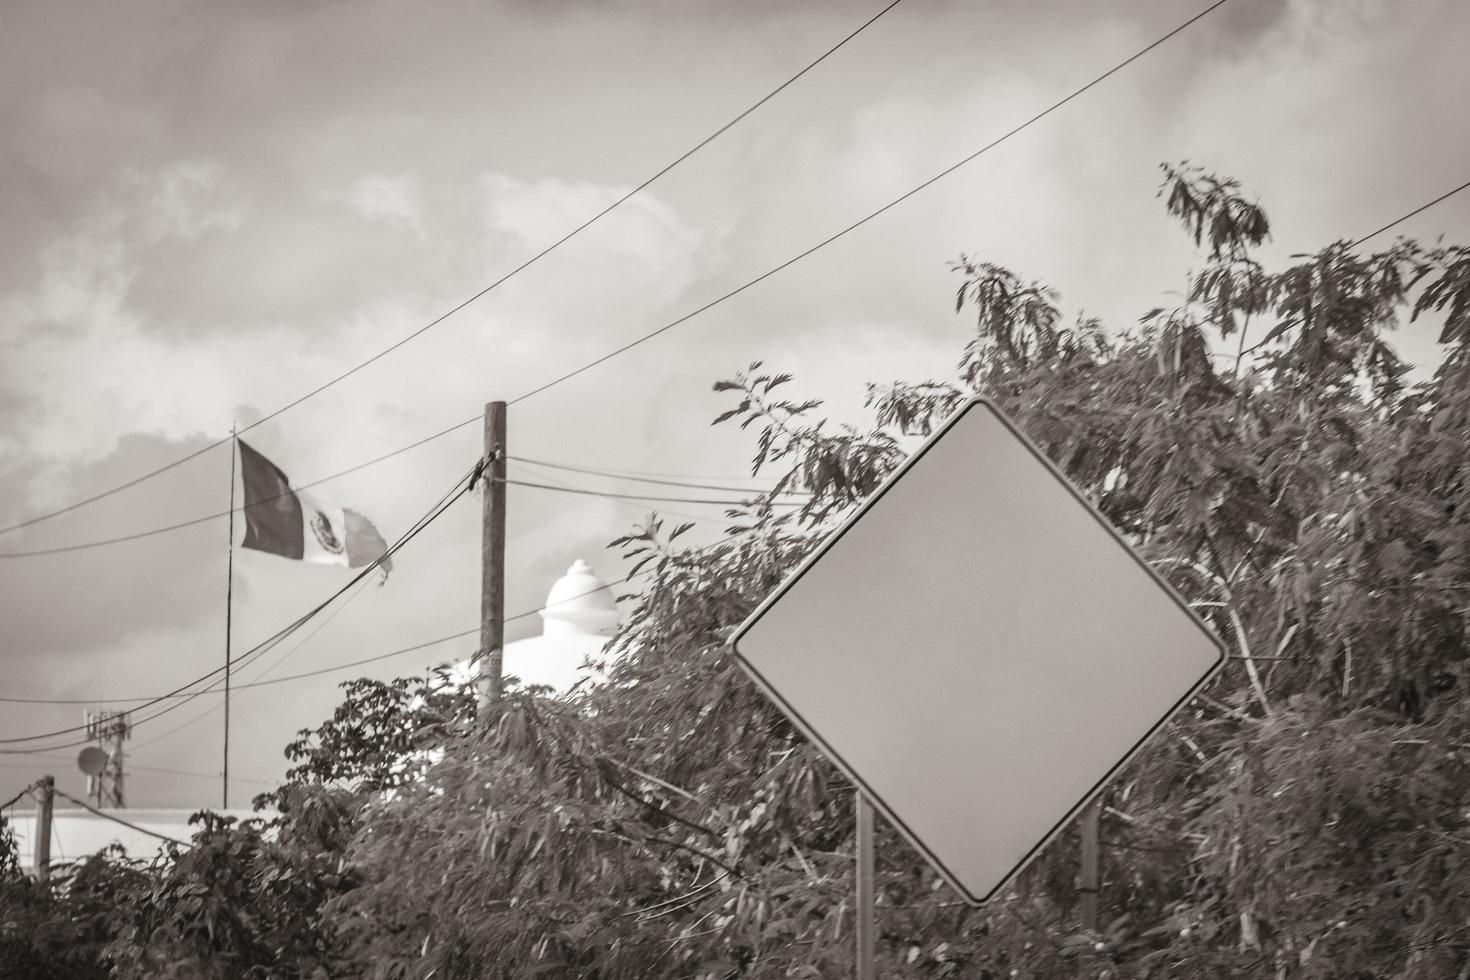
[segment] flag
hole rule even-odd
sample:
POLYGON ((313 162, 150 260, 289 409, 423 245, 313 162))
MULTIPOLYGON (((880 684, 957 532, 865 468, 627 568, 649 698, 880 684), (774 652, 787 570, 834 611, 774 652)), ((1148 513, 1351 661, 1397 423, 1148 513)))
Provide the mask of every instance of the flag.
MULTIPOLYGON (((307 493, 291 489, 286 473, 242 440, 238 440, 244 500, 245 531, 242 546, 298 560, 360 568, 382 557, 388 548, 384 539, 373 524, 356 511, 323 504, 307 493)), ((379 564, 385 574, 391 567, 391 560, 385 556, 379 564)))

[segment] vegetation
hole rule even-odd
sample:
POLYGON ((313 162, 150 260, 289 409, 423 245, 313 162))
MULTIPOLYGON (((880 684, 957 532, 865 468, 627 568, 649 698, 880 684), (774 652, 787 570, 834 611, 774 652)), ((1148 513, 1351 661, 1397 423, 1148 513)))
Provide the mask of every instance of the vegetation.
POLYGON ((1107 790, 1102 813, 1104 927, 1092 935, 1078 929, 1075 843, 1062 838, 988 909, 964 907, 895 833, 879 823, 880 976, 893 977, 1470 978, 1470 731, 1466 631, 1470 586, 1470 248, 1400 241, 1371 253, 1339 241, 1273 272, 1253 258, 1271 226, 1236 184, 1188 167, 1165 167, 1160 196, 1200 252, 1189 295, 1124 330, 1065 316, 1049 286, 961 255, 955 309, 975 319, 954 380, 870 385, 871 430, 825 427, 815 402, 785 400, 789 377, 752 368, 714 387, 733 400, 719 420, 756 433, 755 467, 810 495, 800 510, 776 509, 769 495, 731 513, 741 527, 711 547, 686 548, 657 521, 616 542, 646 575, 607 667, 609 682, 562 699, 515 689, 483 719, 466 696, 421 681, 355 682, 335 718, 287 750, 298 766, 274 799, 283 814, 273 828, 204 818, 193 846, 143 868, 100 858, 43 889, 0 861, 0 976, 477 978, 832 977, 852 970, 852 787, 753 687, 726 651, 729 633, 815 544, 904 458, 906 446, 974 390, 991 395, 1210 622, 1232 649, 1231 664, 1107 790), (1413 383, 1385 337, 1421 315, 1443 322, 1434 377, 1413 383))

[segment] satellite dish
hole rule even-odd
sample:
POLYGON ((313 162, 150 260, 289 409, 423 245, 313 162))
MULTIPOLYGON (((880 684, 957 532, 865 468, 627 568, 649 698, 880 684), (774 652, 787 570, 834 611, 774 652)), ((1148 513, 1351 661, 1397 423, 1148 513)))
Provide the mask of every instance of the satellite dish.
POLYGON ((77 760, 78 768, 84 773, 90 776, 99 775, 106 767, 109 758, 105 751, 95 746, 88 746, 80 751, 77 760))

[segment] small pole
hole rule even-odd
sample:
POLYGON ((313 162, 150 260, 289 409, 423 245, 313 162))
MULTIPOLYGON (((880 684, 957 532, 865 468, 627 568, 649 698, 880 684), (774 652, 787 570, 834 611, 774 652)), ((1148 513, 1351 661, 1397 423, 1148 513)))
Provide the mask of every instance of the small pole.
POLYGON ((43 882, 48 880, 49 872, 52 829, 54 789, 55 781, 53 776, 45 775, 37 784, 41 792, 38 808, 34 852, 35 873, 38 881, 43 882))
POLYGON ((875 962, 876 950, 875 911, 874 810, 866 797, 858 789, 856 819, 857 881, 855 910, 857 980, 876 980, 875 962))
POLYGON ((503 627, 504 623, 506 484, 506 402, 497 401, 486 404, 484 422, 484 447, 486 464, 483 473, 482 544, 482 586, 480 656, 484 660, 481 674, 485 696, 481 716, 488 714, 503 695, 503 627))
POLYGON ((112 757, 114 773, 114 805, 118 808, 125 808, 124 781, 124 754, 123 741, 130 736, 130 728, 128 716, 125 712, 119 712, 114 717, 114 747, 112 757))
MULTIPOLYGON (((87 794, 93 797, 95 806, 102 807, 103 777, 101 772, 95 775, 89 774, 87 778, 87 794)), ((98 741, 100 747, 101 741, 97 731, 97 726, 91 710, 84 710, 84 716, 87 737, 98 741)))
POLYGON ((1098 924, 1098 903, 1100 870, 1099 817, 1101 802, 1100 798, 1091 802, 1083 812, 1080 828, 1081 836, 1081 856, 1080 883, 1082 924, 1083 930, 1096 931, 1098 924))
POLYGON ((229 743, 232 617, 233 561, 233 531, 234 521, 237 443, 236 425, 232 423, 229 524, 227 546, 227 604, 224 683, 224 724, 222 784, 222 809, 229 809, 229 743))

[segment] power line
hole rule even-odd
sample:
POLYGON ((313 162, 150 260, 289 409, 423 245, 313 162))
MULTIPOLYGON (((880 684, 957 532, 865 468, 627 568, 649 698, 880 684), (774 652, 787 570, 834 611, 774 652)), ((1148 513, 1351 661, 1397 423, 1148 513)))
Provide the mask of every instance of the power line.
MULTIPOLYGON (((521 457, 511 456, 510 460, 568 471, 655 484, 743 493, 743 488, 716 486, 685 481, 705 479, 677 474, 645 473, 594 468, 521 457)), ((113 538, 60 547, 21 552, 0 552, 0 559, 29 557, 89 549, 138 539, 164 533, 227 516, 230 512, 225 511, 167 526, 113 538)), ((480 421, 483 416, 477 415, 379 456, 346 469, 301 485, 295 489, 308 489, 353 473, 411 450, 480 421)), ((1404 214, 1378 229, 1352 242, 1350 247, 1354 247, 1439 204, 1470 187, 1469 181, 1404 214)), ((269 501, 271 496, 249 506, 258 506, 269 501)), ((243 512, 246 508, 241 506, 235 512, 243 512)), ((783 491, 794 495, 800 491, 783 491)), ((522 400, 535 392, 517 398, 522 400)), ((714 479, 733 479, 728 476, 714 479)))
MULTIPOLYGON (((902 0, 892 0, 886 6, 799 71, 648 178, 553 243, 457 305, 367 359, 240 429, 237 434, 248 432, 308 400, 402 347, 486 295, 545 257, 644 190, 754 112, 833 54, 896 6, 902 0)), ((233 435, 218 440, 167 464, 102 492, 47 513, 40 514, 0 529, 3 534, 53 518, 137 485, 231 441, 233 435)))
MULTIPOLYGON (((382 561, 395 553, 442 513, 469 489, 468 481, 474 470, 464 475, 434 507, 380 556, 362 568, 360 572, 325 600, 296 620, 234 661, 242 667, 282 641, 381 565, 382 561)), ((168 693, 152 698, 134 710, 141 711, 222 673, 226 667, 220 666, 168 693)), ((50 738, 85 730, 86 726, 81 725, 37 735, 0 739, 0 746, 50 738)), ((152 719, 187 702, 190 697, 157 713, 144 721, 152 719)), ((0 749, 0 753, 15 751, 0 749)), ((193 692, 193 697, 203 692, 193 692)), ((73 747, 68 745, 55 748, 73 747)))
MULTIPOLYGON (((0 552, 0 559, 16 559, 58 554, 85 550, 137 540, 174 531, 226 517, 231 511, 221 512, 161 527, 125 535, 69 545, 15 552, 0 552)), ((242 507, 235 510, 240 512, 246 508, 242 507)))
MULTIPOLYGON (((356 667, 413 652, 441 643, 478 633, 479 627, 459 633, 355 661, 266 681, 259 681, 241 685, 240 689, 286 682, 356 667)), ((560 600, 553 605, 569 603, 632 581, 651 573, 645 571, 636 573, 568 598, 560 600)), ((0 749, 2 753, 37 755, 58 749, 90 744, 88 739, 67 745, 21 750, 0 749)), ((207 716, 207 711, 177 727, 135 747, 135 750, 154 743, 207 716)), ((507 623, 540 614, 544 609, 535 609, 505 617, 507 623)), ((134 727, 158 717, 175 707, 182 706, 183 702, 132 723, 134 727)), ((206 692, 200 691, 194 697, 206 692)), ((203 774, 179 773, 193 775, 203 774)))
MULTIPOLYGON (((22 551, 0 552, 0 560, 28 558, 68 553, 125 543, 175 531, 227 517, 232 513, 244 513, 250 509, 263 506, 278 498, 334 480, 403 453, 479 420, 480 415, 462 422, 386 454, 330 475, 301 484, 289 491, 264 497, 249 504, 160 527, 113 537, 60 546, 22 551)), ((528 459, 509 457, 519 462, 594 475, 600 475, 656 484, 739 493, 760 491, 753 488, 742 488, 685 483, 528 459)), ((656 497, 636 497, 635 499, 662 500, 656 497)), ((84 703, 80 701, 64 701, 56 703, 84 703)))
MULTIPOLYGON (((869 222, 979 157, 1073 100, 1186 29, 1224 4, 1229 0, 1217 0, 1213 4, 1090 81, 1013 128, 1001 136, 876 210, 861 218, 834 234, 734 289, 688 313, 575 369, 507 401, 508 405, 518 404, 587 371, 688 321, 780 272, 869 222)), ((482 415, 478 413, 438 432, 380 458, 385 459, 482 420, 482 415)), ((379 461, 374 459, 353 469, 360 469, 379 461)))
MULTIPOLYGON (((269 680, 261 680, 241 685, 236 689, 243 689, 287 682, 353 668, 385 660, 479 633, 477 626, 471 629, 363 659, 269 680)), ((217 705, 175 727, 135 747, 135 750, 158 742, 182 729, 203 719, 221 706, 217 705)), ((647 573, 639 573, 559 601, 555 605, 562 605, 615 587, 647 573)), ((536 615, 544 610, 535 609, 505 617, 504 622, 510 622, 536 615)))
MULTIPOLYGON (((26 558, 84 550, 140 539, 227 517, 232 513, 242 513, 251 508, 261 506, 286 495, 312 488, 382 462, 432 441, 468 425, 468 421, 459 423, 374 458, 329 475, 295 486, 292 490, 265 497, 246 505, 162 527, 115 537, 70 545, 19 552, 0 552, 0 559, 26 558)), ((478 421, 478 417, 469 421, 478 421)))
POLYGON ((243 689, 285 683, 335 672, 369 664, 425 649, 477 633, 480 627, 476 626, 472 629, 444 636, 370 657, 268 680, 260 680, 240 686, 243 689))
POLYGON ((146 829, 112 814, 107 813, 71 796, 60 789, 55 789, 55 794, 86 810, 99 817, 129 828, 137 832, 185 847, 193 845, 167 835, 146 829))
MULTIPOLYGON (((129 758, 127 768, 129 772, 136 771, 152 772, 208 779, 219 779, 219 772, 209 773, 152 766, 138 764, 129 758)), ((67 757, 37 754, 28 758, 40 760, 48 760, 72 764, 75 760, 67 757)), ((244 777, 237 777, 232 774, 232 779, 263 785, 273 785, 275 781, 244 777)), ((22 766, 0 762, 0 768, 23 769, 38 768, 34 766, 22 766)))
MULTIPOLYGON (((334 665, 319 669, 268 680, 258 680, 236 686, 232 684, 232 690, 272 685, 369 664, 465 637, 478 632, 479 626, 470 629, 363 659, 334 665)), ((191 694, 176 694, 122 698, 78 700, 11 698, 0 699, 8 703, 40 703, 44 704, 67 703, 124 703, 137 701, 160 700, 165 698, 197 696, 205 691, 191 694)), ((629 576, 559 601, 552 605, 560 605, 608 590, 632 580, 635 576, 629 576)), ((537 615, 547 606, 507 616, 504 622, 511 622, 537 615)), ((142 742, 135 749, 147 744, 142 742)))
POLYGON ((1375 231, 1352 242, 1349 247, 1355 247, 1436 205, 1470 187, 1470 180, 1419 207, 1397 218, 1375 231))
POLYGON ((34 783, 23 789, 8 801, 0 805, 0 811, 7 809, 14 805, 22 798, 28 795, 34 787, 34 783))
MULTIPOLYGON (((704 498, 670 497, 619 493, 566 486, 561 486, 511 479, 505 479, 504 483, 515 486, 614 499, 730 506, 748 506, 752 500, 719 500, 704 498)), ((800 502, 788 501, 772 501, 775 505, 788 506, 800 506, 800 502)))
MULTIPOLYGON (((384 455, 331 475, 302 484, 289 491, 269 496, 238 507, 156 528, 113 537, 61 546, 24 551, 0 552, 0 559, 21 559, 74 552, 125 543, 171 532, 227 517, 232 513, 243 513, 252 508, 263 506, 280 497, 316 486, 395 456, 464 426, 467 422, 461 423, 384 455)), ((620 478, 655 484, 739 493, 762 493, 759 489, 696 484, 627 475, 620 478)), ((521 462, 596 475, 614 476, 612 472, 512 457, 521 462)), ((709 502, 641 495, 624 495, 629 499, 669 502, 709 502)))
MULTIPOLYGON (((737 526, 724 519, 692 514, 660 506, 659 512, 667 516, 678 517, 698 523, 711 524, 728 529, 737 526)), ((518 465, 523 468, 531 467, 534 475, 563 487, 572 487, 570 483, 549 472, 542 470, 533 463, 523 460, 518 465)), ((609 503, 637 512, 646 517, 649 509, 627 501, 614 498, 609 503)))
MULTIPOLYGON (((281 642, 308 620, 349 589, 360 582, 381 562, 372 563, 319 606, 275 636, 249 651, 238 660, 239 668, 247 667, 281 642)), ((472 484, 468 482, 477 469, 472 469, 466 473, 456 485, 407 532, 385 552, 384 558, 392 555, 438 517, 461 496, 469 490, 472 484)), ((134 721, 133 727, 156 719, 219 687, 223 678, 217 678, 206 687, 175 703, 162 708, 151 715, 134 721)), ((139 706, 136 710, 143 710, 157 701, 139 706)), ((211 674, 217 674, 224 668, 218 668, 211 674)))
MULTIPOLYGON (((700 489, 738 493, 765 492, 753 487, 734 487, 687 481, 702 479, 698 477, 689 477, 678 479, 659 478, 660 474, 641 474, 625 471, 621 472, 514 456, 507 456, 511 461, 576 473, 600 476, 613 479, 690 489, 700 489)), ((804 492, 786 490, 783 494, 799 495, 804 492)))
POLYGON ((1076 90, 1042 110, 1001 136, 881 207, 755 278, 675 320, 525 393, 507 404, 515 405, 577 376, 678 326, 791 266, 819 250, 835 242, 952 173, 1073 100, 1167 41, 1224 4, 1229 0, 1217 0, 1213 4, 1076 90))
POLYGON ((232 437, 225 437, 144 474, 91 496, 46 513, 40 514, 5 527, 0 527, 0 535, 42 522, 75 510, 135 486, 200 456, 230 441, 232 437))
MULTIPOLYGON (((684 487, 692 489, 707 489, 731 492, 744 492, 743 489, 687 482, 677 479, 661 480, 654 477, 682 478, 683 474, 654 474, 583 467, 523 457, 513 456, 509 459, 519 462, 569 471, 648 483, 684 487)), ((0 559, 32 557, 88 549, 128 541, 163 533, 226 516, 230 512, 226 511, 168 526, 114 538, 66 546, 22 552, 0 552, 0 559)), ((355 465, 347 469, 301 485, 298 489, 307 489, 350 474, 411 450, 482 420, 482 416, 478 414, 375 458, 355 465)), ((1404 214, 1378 229, 1352 242, 1349 247, 1355 247, 1413 217, 1437 205, 1470 187, 1470 180, 1455 188, 1404 214)), ((645 497, 636 497, 632 499, 659 500, 665 498, 645 497)), ((531 396, 532 392, 515 399, 518 401, 531 396)), ((714 479, 733 479, 728 477, 717 477, 714 479)), ((795 495, 799 491, 784 491, 795 495)), ((693 477, 688 479, 706 479, 701 477, 693 477)), ((676 324, 671 324, 661 329, 666 329, 676 324)), ((272 497, 257 503, 264 503, 272 497)), ((242 507, 236 511, 242 511, 246 508, 242 507)), ((7 700, 0 697, 0 702, 7 700)), ((746 286, 754 284, 754 280, 746 286)), ((1211 11, 1206 9, 1205 14, 1211 11)))
POLYGON ((88 737, 77 740, 60 744, 20 749, 0 748, 0 755, 21 755, 30 756, 45 752, 53 752, 93 744, 93 740, 88 737))
MULTIPOLYGON (((999 137, 886 204, 825 239, 739 286, 670 322, 508 401, 506 405, 514 405, 540 394, 693 319, 712 308, 738 295, 842 238, 976 159, 1075 99, 1200 20, 1229 0, 1217 0, 1213 4, 1098 76, 1040 111, 999 137)), ((323 482, 369 466, 480 421, 483 417, 478 413, 440 431, 394 451, 317 482, 323 482)), ((244 432, 274 416, 267 416, 240 431, 244 432)), ((25 523, 0 529, 1 533, 20 527, 25 523)), ((26 523, 47 519, 45 515, 26 523)))
MULTIPOLYGON (((479 627, 368 658, 268 680, 262 680, 237 686, 235 690, 285 683, 353 668, 403 655, 478 633, 479 627)), ((185 728, 202 720, 221 708, 223 704, 217 704, 176 726, 140 744, 137 748, 155 744, 185 728)))
MULTIPOLYGON (((220 778, 218 772, 208 773, 139 764, 129 760, 127 764, 128 771, 139 771, 192 777, 212 780, 220 778)), ((264 786, 274 785, 277 781, 239 776, 232 773, 231 777, 232 781, 246 782, 264 786)))
MULTIPOLYGON (((403 655, 477 633, 480 628, 476 628, 425 642, 368 658, 268 680, 258 680, 250 683, 232 686, 233 691, 285 683, 348 669, 403 655)), ((173 728, 139 744, 136 750, 154 744, 207 717, 222 707, 222 703, 213 706, 173 728)))
MULTIPOLYGON (((206 773, 161 767, 142 765, 128 760, 127 767, 129 771, 142 771, 184 776, 207 779, 219 779, 219 773, 206 773)), ((238 776, 232 773, 231 777, 232 781, 247 782, 267 786, 274 785, 276 781, 238 776)))
MULTIPOLYGON (((304 637, 264 669, 257 678, 263 677, 308 643, 359 597, 363 594, 367 582, 365 578, 346 599, 304 637)), ((156 743, 177 731, 216 712, 224 707, 224 701, 220 701, 206 710, 174 728, 134 746, 135 751, 156 743)), ((221 680, 219 679, 197 692, 198 697, 211 693, 224 693, 221 689, 221 680)), ((236 691, 251 684, 233 684, 236 691)))

